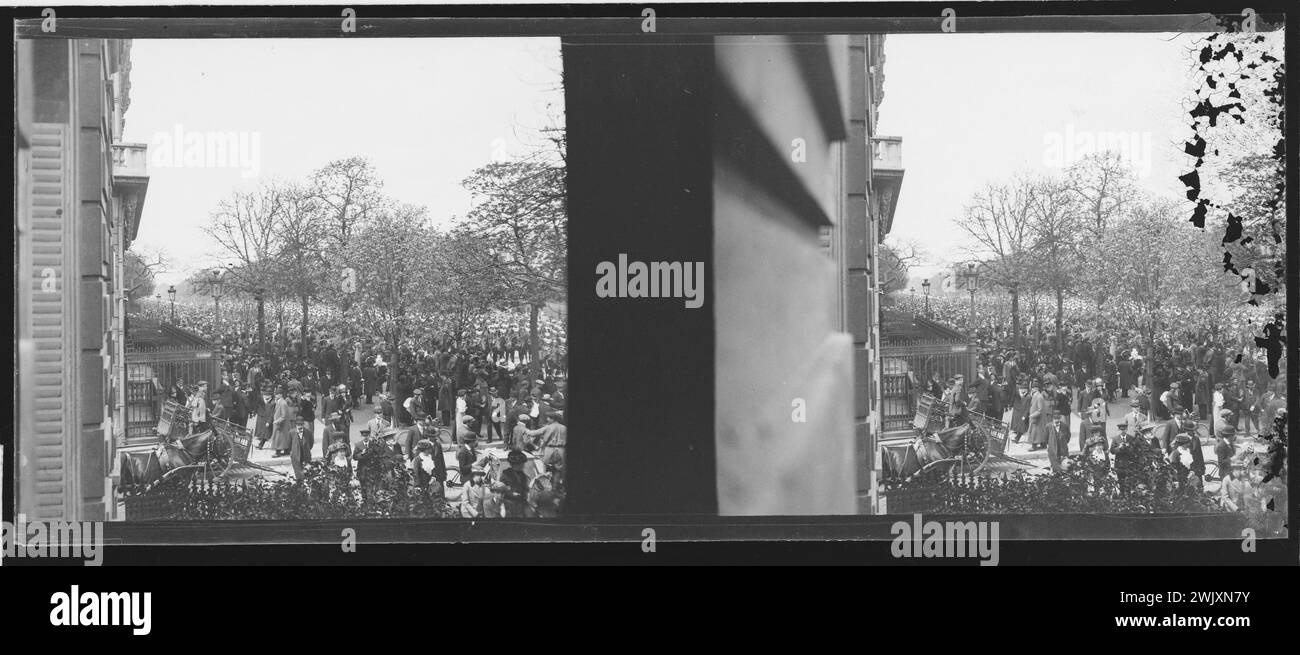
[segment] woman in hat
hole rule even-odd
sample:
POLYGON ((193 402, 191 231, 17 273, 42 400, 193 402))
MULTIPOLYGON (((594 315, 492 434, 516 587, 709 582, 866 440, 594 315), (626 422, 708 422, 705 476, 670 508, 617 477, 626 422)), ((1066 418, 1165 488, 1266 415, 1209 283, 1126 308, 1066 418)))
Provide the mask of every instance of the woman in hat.
POLYGON ((526 454, 518 448, 510 451, 507 457, 509 468, 501 472, 499 481, 506 486, 502 491, 504 510, 504 516, 508 518, 523 518, 531 514, 527 501, 530 481, 527 474, 523 468, 528 459, 526 454))
POLYGON ((1218 496, 1219 503, 1226 509, 1233 512, 1240 511, 1245 507, 1254 490, 1249 478, 1245 462, 1240 458, 1233 458, 1230 462, 1230 468, 1224 473, 1218 496))
POLYGON ((1102 439, 1103 443, 1107 443, 1106 422, 1104 413, 1105 403, 1103 399, 1097 398, 1091 401, 1086 410, 1082 412, 1078 438, 1081 451, 1086 449, 1086 443, 1088 438, 1094 435, 1099 435, 1102 439))
POLYGON ((1199 462, 1199 469, 1195 452, 1199 452, 1199 448, 1194 448, 1192 438, 1186 433, 1176 435, 1173 440, 1173 447, 1167 456, 1167 461, 1175 470, 1179 486, 1190 486, 1196 489, 1201 489, 1204 472, 1204 465, 1203 460, 1199 462))
POLYGON ((416 487, 427 491, 434 490, 435 483, 437 493, 442 491, 441 485, 446 479, 445 463, 442 456, 441 446, 437 442, 427 439, 421 439, 415 446, 415 457, 413 458, 415 483, 416 487))
POLYGON ((297 429, 298 407, 296 400, 291 398, 291 394, 286 385, 280 385, 276 396, 274 412, 272 446, 277 457, 289 455, 293 444, 293 438, 297 429))
POLYGON ((1047 448, 1048 443, 1047 424, 1049 419, 1047 412, 1050 404, 1037 384, 1030 397, 1028 416, 1028 435, 1032 450, 1039 450, 1047 448))
POLYGON ((346 473, 346 477, 350 479, 352 474, 351 457, 352 450, 342 432, 331 431, 331 442, 326 452, 325 461, 327 466, 346 473))
POLYGON ((485 509, 485 501, 489 494, 488 489, 484 486, 487 472, 483 466, 473 465, 463 487, 462 497, 459 507, 461 516, 465 518, 477 518, 486 516, 485 509))

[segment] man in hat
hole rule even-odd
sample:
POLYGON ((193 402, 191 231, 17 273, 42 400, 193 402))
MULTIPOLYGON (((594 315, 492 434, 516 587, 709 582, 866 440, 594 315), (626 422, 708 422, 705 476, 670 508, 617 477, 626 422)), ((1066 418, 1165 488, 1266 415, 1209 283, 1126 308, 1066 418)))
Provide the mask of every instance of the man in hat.
POLYGON ((225 418, 236 425, 243 427, 247 423, 248 411, 246 400, 237 387, 236 376, 232 374, 226 374, 216 392, 220 397, 220 405, 225 408, 225 418))
POLYGON ((272 436, 272 427, 276 400, 272 390, 272 384, 270 380, 263 380, 260 385, 259 393, 252 397, 251 408, 255 416, 253 436, 258 440, 257 446, 259 449, 264 448, 266 443, 272 436))
POLYGON ((945 387, 941 379, 940 372, 936 370, 932 372, 930 382, 928 383, 927 392, 936 399, 940 399, 944 395, 945 387))
POLYGON ((408 425, 406 417, 409 416, 409 425, 413 425, 424 416, 424 404, 423 389, 418 386, 414 388, 412 395, 403 402, 404 413, 402 415, 401 425, 408 425))
POLYGON ((376 405, 372 411, 372 415, 365 425, 365 428, 372 434, 380 434, 385 428, 394 427, 390 416, 384 416, 382 405, 376 405))
POLYGON ((1214 426, 1215 438, 1215 452, 1221 474, 1230 469, 1232 459, 1236 454, 1236 436, 1235 423, 1231 410, 1225 409, 1220 411, 1220 415, 1214 426))
POLYGON ((526 432, 527 438, 532 439, 538 450, 541 462, 544 466, 544 470, 552 471, 557 488, 564 488, 567 438, 567 430, 564 424, 560 422, 562 418, 562 412, 552 411, 545 415, 546 425, 539 429, 526 432))
POLYGON ((372 493, 385 483, 391 481, 392 470, 399 465, 400 457, 396 450, 396 430, 389 428, 377 435, 368 434, 360 446, 354 450, 353 458, 357 461, 357 477, 360 482, 363 499, 369 499, 372 493))
POLYGON ((480 429, 483 421, 483 416, 488 405, 476 384, 467 388, 464 398, 466 403, 465 414, 466 415, 475 419, 475 427, 480 429))
POLYGON ((484 465, 487 455, 481 456, 477 449, 478 441, 478 434, 466 434, 456 454, 457 462, 462 481, 468 481, 475 467, 480 467, 484 465))
POLYGON ((1136 431, 1138 425, 1146 421, 1147 417, 1142 413, 1138 399, 1134 396, 1129 403, 1130 410, 1121 420, 1121 424, 1127 426, 1127 431, 1136 431))
POLYGON ((1031 381, 1028 395, 1029 401, 1027 411, 1027 430, 1026 435, 1031 445, 1031 450, 1041 450, 1046 448, 1047 440, 1046 429, 1049 419, 1046 411, 1050 405, 1042 391, 1040 380, 1035 379, 1031 381))
MULTIPOLYGON (((1071 394, 1058 384, 1053 377, 1045 382, 1045 393, 1052 412, 1048 418, 1059 416, 1061 420, 1057 430, 1063 435, 1065 447, 1065 456, 1068 457, 1070 436, 1071 411, 1071 394)), ((1053 442, 1049 436, 1048 446, 1049 452, 1053 442)))
POLYGON ((362 371, 362 375, 363 389, 367 404, 372 404, 378 385, 378 372, 373 359, 368 359, 362 371))
POLYGON ((526 517, 530 514, 527 502, 527 497, 530 480, 523 468, 528 459, 527 455, 519 449, 515 449, 508 452, 507 461, 510 467, 501 472, 499 481, 506 486, 502 493, 506 518, 521 518, 526 517))
POLYGON ((291 464, 296 478, 302 479, 305 464, 310 462, 311 429, 305 417, 299 416, 295 418, 296 425, 290 439, 289 454, 291 464))
POLYGON ((531 448, 532 444, 528 435, 530 431, 528 426, 530 419, 529 414, 521 413, 517 417, 508 446, 514 449, 520 449, 531 448))
POLYGON ((1047 441, 1046 448, 1051 470, 1056 473, 1064 470, 1064 462, 1069 458, 1069 434, 1065 417, 1055 407, 1049 405, 1046 412, 1050 419, 1045 428, 1047 441))
POLYGON ((531 417, 534 407, 531 399, 528 395, 527 391, 521 389, 516 395, 515 399, 507 405, 506 411, 507 423, 507 428, 513 433, 518 421, 523 420, 526 428, 531 428, 531 417), (520 416, 526 417, 520 420, 520 416))
POLYGON ((1262 395, 1257 391, 1254 379, 1248 379, 1245 384, 1240 406, 1241 418, 1244 428, 1248 434, 1258 434, 1260 430, 1260 415, 1262 403, 1262 395))
POLYGON ((350 427, 352 420, 350 403, 347 396, 348 389, 346 385, 338 385, 332 389, 332 395, 326 403, 325 414, 343 430, 350 433, 350 427))
POLYGON ((490 425, 487 434, 488 442, 492 442, 493 430, 504 442, 504 428, 506 416, 506 402, 499 392, 497 386, 491 386, 489 390, 491 397, 490 425))
POLYGON ((1027 377, 1021 376, 1017 383, 1017 395, 1012 402, 1012 413, 1009 429, 1014 435, 1014 442, 1019 443, 1024 435, 1029 432, 1030 426, 1029 418, 1031 401, 1030 386, 1027 377))
MULTIPOLYGON (((439 412, 442 425, 451 426, 456 406, 457 399, 455 386, 450 377, 443 373, 438 376, 438 400, 437 407, 439 412)), ((445 359, 444 364, 440 365, 440 370, 445 370, 445 359)))
POLYGON ((1086 450, 1087 439, 1094 435, 1100 435, 1103 441, 1107 441, 1106 426, 1106 419, 1104 411, 1105 403, 1101 398, 1095 398, 1085 411, 1081 413, 1078 441, 1081 451, 1086 450))
POLYGON ((1018 364, 1018 354, 1013 350, 1008 350, 1005 354, 1002 372, 1002 377, 1009 381, 1018 381, 1021 373, 1018 364))
POLYGON ((191 434, 207 431, 211 427, 208 420, 211 409, 211 402, 208 391, 208 385, 206 381, 199 381, 197 391, 187 399, 187 407, 190 411, 191 434))

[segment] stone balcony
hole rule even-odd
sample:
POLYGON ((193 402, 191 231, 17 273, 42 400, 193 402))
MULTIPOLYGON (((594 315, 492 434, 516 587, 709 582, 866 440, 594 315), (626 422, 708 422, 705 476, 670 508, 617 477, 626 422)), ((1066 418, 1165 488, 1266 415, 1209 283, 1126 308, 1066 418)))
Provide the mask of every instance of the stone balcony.
POLYGON ((902 158, 902 137, 888 136, 871 137, 869 141, 872 159, 872 175, 871 184, 873 191, 874 210, 879 218, 880 231, 878 237, 882 242, 892 227, 892 222, 904 174, 902 158))
POLYGON ((114 194, 119 200, 123 220, 126 228, 125 235, 128 246, 134 239, 138 231, 141 213, 149 182, 147 159, 147 145, 135 143, 114 143, 113 148, 113 180, 114 194))

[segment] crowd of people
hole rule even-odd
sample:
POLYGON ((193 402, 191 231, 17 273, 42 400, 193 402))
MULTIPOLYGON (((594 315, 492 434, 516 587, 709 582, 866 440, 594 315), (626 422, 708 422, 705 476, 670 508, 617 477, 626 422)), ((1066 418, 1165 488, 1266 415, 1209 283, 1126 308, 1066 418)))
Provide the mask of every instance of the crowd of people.
MULTIPOLYGON (((971 411, 1005 421, 1011 440, 1026 443, 1031 451, 1045 451, 1053 471, 1067 467, 1071 449, 1107 463, 1119 476, 1134 465, 1137 453, 1156 453, 1170 464, 1187 470, 1189 485, 1218 480, 1223 506, 1237 509, 1251 504, 1242 500, 1266 484, 1285 486, 1286 414, 1285 360, 1280 361, 1277 377, 1270 375, 1267 352, 1256 345, 1244 321, 1234 330, 1182 330, 1158 336, 1151 348, 1138 334, 1091 324, 1084 317, 1067 315, 1060 343, 1051 332, 1025 331, 1017 344, 1008 326, 997 319, 996 309, 976 313, 976 326, 970 326, 970 304, 930 298, 930 319, 973 335, 978 350, 975 380, 967 381, 961 374, 945 377, 935 370, 914 388, 914 394, 927 393, 947 403, 957 424, 971 411), (1203 449, 1213 446, 1213 467, 1206 467, 1203 449), (1257 465, 1263 452, 1266 466, 1257 465)), ((899 308, 924 315, 925 307, 907 298, 899 308)))
POLYGON ((208 430, 216 418, 250 430, 255 448, 272 450, 272 457, 288 457, 297 477, 318 457, 327 466, 343 466, 361 482, 372 476, 367 471, 401 460, 422 486, 435 479, 439 490, 455 487, 458 506, 486 499, 489 507, 463 510, 489 517, 498 509, 506 517, 545 514, 529 497, 529 487, 545 476, 552 510, 564 493, 566 433, 567 385, 563 324, 545 316, 539 322, 541 359, 532 361, 526 318, 502 311, 472 324, 460 337, 423 328, 398 347, 395 357, 353 318, 319 319, 309 332, 312 336, 305 350, 298 341, 272 340, 259 346, 255 329, 240 321, 224 322, 221 331, 200 312, 178 311, 175 323, 221 344, 221 380, 211 390, 207 381, 170 380, 162 397, 186 408, 192 433, 208 430), (478 447, 499 440, 508 453, 506 467, 498 476, 481 470, 489 459, 478 447), (448 477, 443 459, 443 442, 457 449, 457 476, 448 477), (535 461, 531 476, 512 475, 516 462, 535 461), (486 478, 490 478, 486 489, 476 487, 486 478))

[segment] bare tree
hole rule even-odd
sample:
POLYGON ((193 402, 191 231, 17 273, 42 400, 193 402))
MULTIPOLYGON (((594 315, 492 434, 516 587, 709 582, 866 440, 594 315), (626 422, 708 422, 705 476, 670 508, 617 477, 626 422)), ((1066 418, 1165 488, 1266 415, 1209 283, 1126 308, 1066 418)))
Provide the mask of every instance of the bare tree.
POLYGON ((1077 280, 1084 267, 1084 257, 1079 246, 1082 223, 1074 193, 1067 183, 1060 179, 1044 178, 1036 182, 1030 200, 1030 231, 1033 237, 1027 273, 1036 288, 1051 290, 1056 300, 1055 326, 1057 353, 1063 352, 1063 321, 1065 296, 1078 289, 1077 280))
POLYGON ((259 348, 265 347, 265 297, 267 288, 273 286, 276 264, 275 257, 281 248, 280 233, 277 224, 284 210, 284 197, 281 189, 276 183, 268 183, 250 191, 236 191, 212 212, 209 225, 203 228, 204 233, 217 245, 217 257, 228 262, 225 266, 228 274, 226 281, 234 290, 253 295, 256 301, 259 338, 259 348))
POLYGON ((325 257, 325 249, 329 239, 321 228, 323 223, 323 204, 310 188, 295 184, 279 186, 282 211, 276 224, 279 249, 276 258, 276 281, 285 294, 300 300, 301 315, 299 355, 306 358, 309 326, 309 310, 311 300, 320 296, 330 273, 325 257))
POLYGON ((170 270, 171 262, 164 249, 129 250, 125 253, 123 290, 128 303, 136 303, 139 298, 146 297, 154 292, 156 275, 170 270))
POLYGON ((968 253, 982 261, 982 270, 992 284, 1007 289, 1011 295, 1012 333, 1013 344, 1020 345, 1020 286, 1028 266, 1028 256, 1033 243, 1032 223, 1035 187, 1032 182, 1021 179, 1007 184, 990 184, 974 195, 955 224, 969 237, 968 253))
POLYGON ((881 291, 887 295, 903 289, 907 286, 910 268, 921 261, 925 256, 925 252, 915 240, 906 240, 890 236, 881 245, 879 252, 880 286, 881 291))

